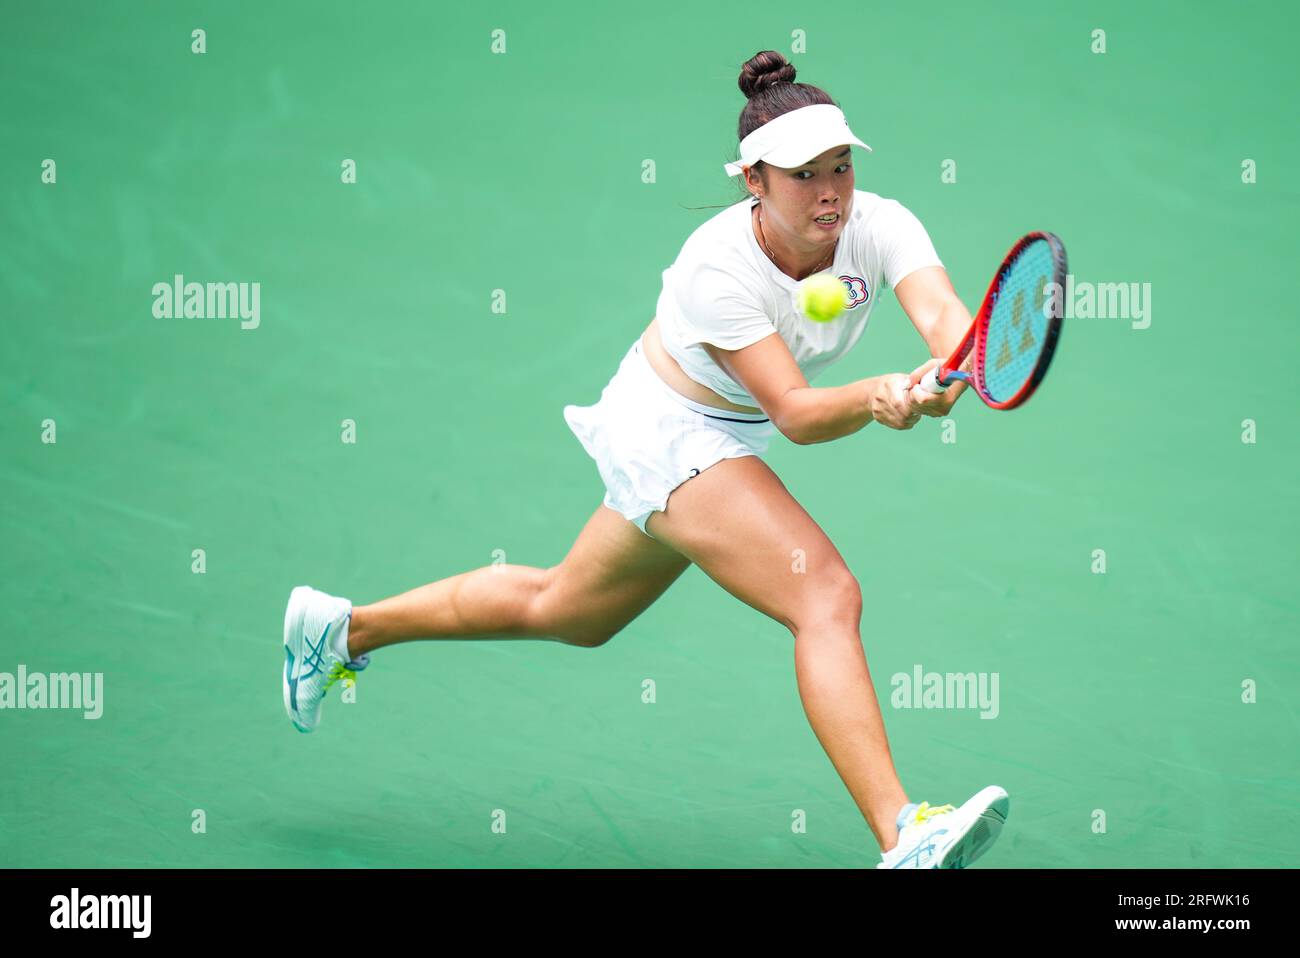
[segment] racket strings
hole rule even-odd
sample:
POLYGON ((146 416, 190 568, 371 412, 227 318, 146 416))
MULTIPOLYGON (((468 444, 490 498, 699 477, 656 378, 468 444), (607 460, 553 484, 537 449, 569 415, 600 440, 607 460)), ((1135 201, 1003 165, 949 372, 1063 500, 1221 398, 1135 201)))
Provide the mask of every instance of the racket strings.
POLYGON ((995 295, 986 330, 983 375, 987 391, 994 401, 1005 401, 1018 393, 1033 374, 1045 344, 1048 325, 1047 309, 1055 302, 1056 296, 1049 286, 1056 281, 1056 263, 1050 243, 1040 239, 1029 243, 1005 270, 995 295))

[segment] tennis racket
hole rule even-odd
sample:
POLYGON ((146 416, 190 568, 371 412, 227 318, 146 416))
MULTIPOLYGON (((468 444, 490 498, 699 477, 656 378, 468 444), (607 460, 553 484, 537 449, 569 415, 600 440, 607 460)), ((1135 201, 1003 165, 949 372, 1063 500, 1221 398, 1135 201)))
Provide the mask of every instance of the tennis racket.
POLYGON ((1049 232, 1031 232, 1020 239, 1006 256, 993 279, 980 308, 960 346, 947 361, 925 374, 918 386, 932 393, 942 393, 954 381, 968 382, 987 405, 995 409, 1010 409, 1025 403, 1044 378, 1059 339, 1067 268, 1066 252, 1060 238, 1049 232), (969 372, 959 369, 974 349, 969 372))

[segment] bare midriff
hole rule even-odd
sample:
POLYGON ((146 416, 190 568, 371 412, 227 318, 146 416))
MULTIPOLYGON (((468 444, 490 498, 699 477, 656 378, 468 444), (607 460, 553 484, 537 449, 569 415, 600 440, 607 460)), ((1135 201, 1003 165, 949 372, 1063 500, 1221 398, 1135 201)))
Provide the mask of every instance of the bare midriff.
POLYGON ((734 412, 761 413, 761 408, 735 404, 686 375, 677 362, 663 347, 656 318, 645 330, 641 339, 644 354, 652 368, 667 385, 682 396, 705 405, 734 412))

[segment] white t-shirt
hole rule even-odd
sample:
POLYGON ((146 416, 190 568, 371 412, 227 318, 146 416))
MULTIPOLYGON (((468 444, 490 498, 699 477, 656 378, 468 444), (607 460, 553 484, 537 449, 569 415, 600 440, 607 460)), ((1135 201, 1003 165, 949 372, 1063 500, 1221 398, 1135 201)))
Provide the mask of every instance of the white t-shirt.
POLYGON ((745 198, 699 226, 687 239, 674 263, 665 271, 656 313, 664 346, 688 376, 736 404, 758 406, 753 397, 710 358, 702 342, 730 350, 740 349, 779 332, 809 384, 858 342, 883 283, 891 288, 916 269, 942 264, 921 222, 899 202, 855 189, 852 211, 845 222, 830 270, 849 288, 848 307, 830 323, 813 322, 798 311, 796 295, 801 283, 781 272, 760 247, 752 226, 753 198, 745 198))

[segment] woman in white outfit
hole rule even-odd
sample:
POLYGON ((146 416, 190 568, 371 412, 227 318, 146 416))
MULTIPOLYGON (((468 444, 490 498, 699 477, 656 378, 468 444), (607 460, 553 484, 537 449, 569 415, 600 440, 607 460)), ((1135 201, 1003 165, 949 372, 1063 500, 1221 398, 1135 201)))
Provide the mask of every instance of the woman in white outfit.
POLYGON ((1008 812, 1007 793, 995 785, 983 789, 961 807, 910 803, 897 776, 860 638, 861 590, 835 546, 761 458, 776 433, 800 445, 852 435, 873 422, 894 430, 909 430, 922 415, 944 416, 963 391, 961 384, 937 395, 913 388, 938 359, 932 358, 910 373, 891 373, 825 389, 808 383, 858 342, 882 287, 891 287, 931 357, 948 356, 971 322, 919 220, 896 201, 855 189, 850 146, 866 147, 824 90, 794 81, 796 71, 779 52, 763 51, 744 64, 738 84, 749 100, 740 117, 740 159, 725 170, 743 177, 748 196, 696 228, 664 275, 655 318, 631 346, 595 404, 564 407, 565 420, 596 463, 607 493, 562 562, 548 569, 501 564, 469 571, 364 607, 304 586, 293 591, 285 618, 285 705, 296 728, 314 729, 326 689, 341 678, 353 680, 375 649, 412 639, 541 638, 583 647, 600 647, 642 612, 693 562, 729 592, 791 631, 798 688, 809 722, 881 846, 881 867, 965 867, 993 843, 1008 812), (842 281, 849 296, 846 311, 831 322, 814 322, 800 313, 796 298, 801 280, 825 270, 842 281))

